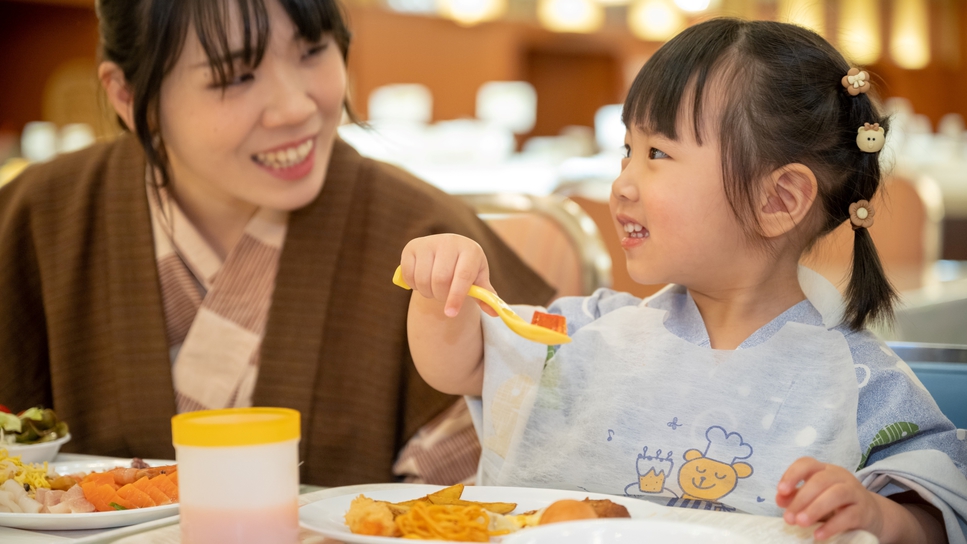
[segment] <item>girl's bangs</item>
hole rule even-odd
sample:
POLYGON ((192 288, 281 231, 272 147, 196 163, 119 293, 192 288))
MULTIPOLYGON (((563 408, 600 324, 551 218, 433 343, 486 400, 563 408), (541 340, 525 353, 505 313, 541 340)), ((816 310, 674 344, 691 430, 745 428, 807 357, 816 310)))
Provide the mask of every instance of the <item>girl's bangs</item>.
POLYGON ((622 119, 626 127, 637 127, 649 133, 660 134, 672 140, 679 140, 678 118, 687 97, 693 97, 692 111, 693 133, 698 144, 702 145, 702 135, 707 127, 703 117, 703 105, 707 103, 707 89, 716 71, 723 72, 727 54, 740 37, 741 28, 732 21, 722 20, 705 24, 720 23, 723 28, 718 31, 709 32, 707 28, 701 34, 692 27, 685 30, 663 46, 647 61, 636 77, 629 91, 623 108, 622 119))

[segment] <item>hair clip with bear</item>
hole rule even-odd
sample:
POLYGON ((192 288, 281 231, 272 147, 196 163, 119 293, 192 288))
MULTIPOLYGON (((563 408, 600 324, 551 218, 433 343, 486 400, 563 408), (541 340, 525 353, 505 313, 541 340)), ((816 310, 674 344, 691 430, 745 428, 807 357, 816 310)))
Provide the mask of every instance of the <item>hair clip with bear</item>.
POLYGON ((879 126, 879 123, 865 123, 863 127, 859 127, 856 142, 861 151, 869 153, 874 153, 878 152, 883 148, 885 141, 885 132, 883 128, 879 126))

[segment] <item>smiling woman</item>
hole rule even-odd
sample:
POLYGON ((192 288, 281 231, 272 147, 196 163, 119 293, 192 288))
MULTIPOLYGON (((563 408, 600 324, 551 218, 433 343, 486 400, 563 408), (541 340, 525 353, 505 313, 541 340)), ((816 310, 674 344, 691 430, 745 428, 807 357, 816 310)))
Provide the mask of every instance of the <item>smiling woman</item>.
POLYGON ((72 427, 71 450, 95 454, 171 458, 170 418, 176 413, 205 408, 260 405, 291 407, 302 412, 302 482, 329 486, 394 479, 394 474, 435 483, 453 482, 474 474, 479 450, 463 401, 431 390, 415 372, 407 347, 405 322, 409 297, 389 281, 406 241, 433 233, 454 232, 476 239, 494 263, 491 281, 510 302, 544 303, 552 292, 465 205, 392 167, 363 158, 335 135, 346 108, 346 60, 350 36, 335 0, 137 0, 99 0, 102 63, 98 75, 126 136, 30 168, 0 191, 0 397, 12 406, 51 405, 72 427))

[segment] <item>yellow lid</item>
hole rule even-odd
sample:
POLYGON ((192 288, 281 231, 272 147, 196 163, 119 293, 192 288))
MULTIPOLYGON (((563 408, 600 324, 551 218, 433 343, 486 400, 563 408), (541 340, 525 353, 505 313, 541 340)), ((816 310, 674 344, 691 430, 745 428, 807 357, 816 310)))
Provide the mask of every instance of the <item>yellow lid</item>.
POLYGON ((285 441, 300 438, 300 415, 298 411, 284 408, 255 407, 197 411, 177 415, 172 418, 172 435, 174 446, 222 447, 260 445, 285 441))

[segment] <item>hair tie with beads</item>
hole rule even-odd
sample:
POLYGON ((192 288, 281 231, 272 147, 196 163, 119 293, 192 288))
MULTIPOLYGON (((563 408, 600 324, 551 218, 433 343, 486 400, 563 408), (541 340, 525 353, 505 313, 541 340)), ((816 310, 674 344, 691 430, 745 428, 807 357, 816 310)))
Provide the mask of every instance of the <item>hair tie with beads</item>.
POLYGON ((849 207, 850 222, 854 231, 863 228, 869 229, 874 223, 875 210, 867 200, 861 200, 853 203, 849 207))
POLYGON ((865 93, 870 89, 869 75, 866 71, 862 71, 857 68, 851 68, 846 75, 841 80, 842 85, 844 86, 850 95, 855 96, 865 93))

